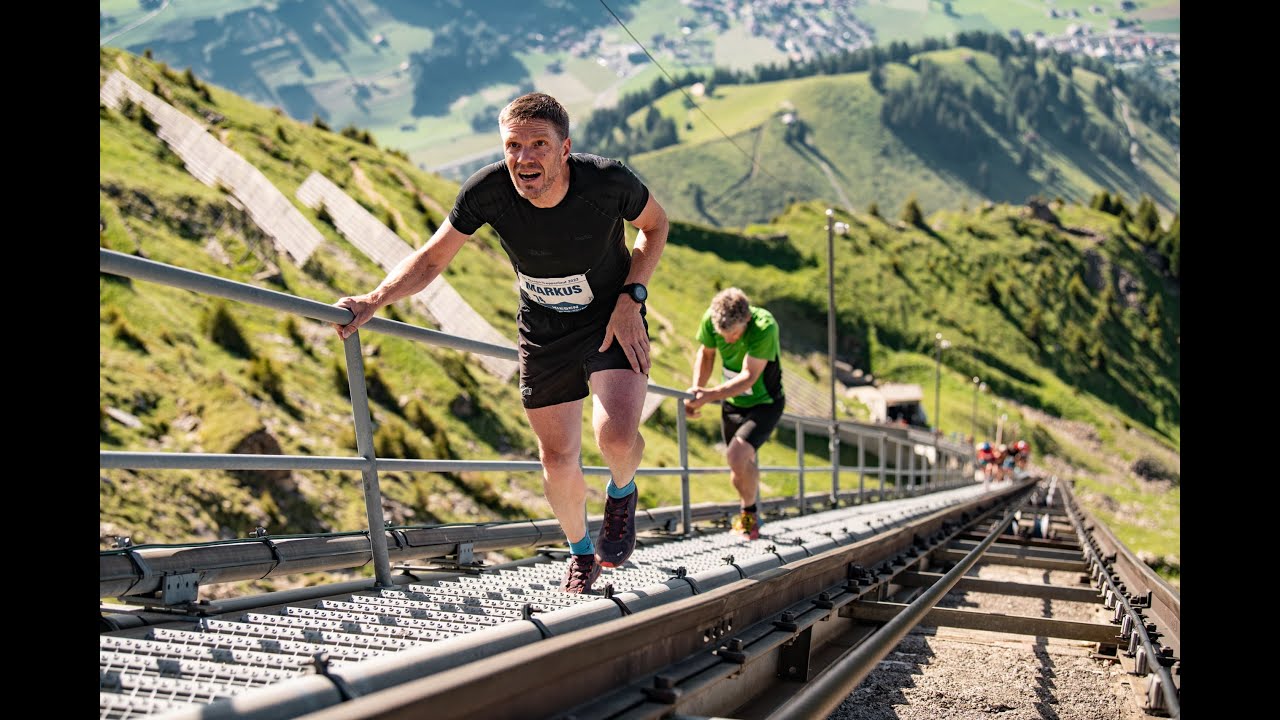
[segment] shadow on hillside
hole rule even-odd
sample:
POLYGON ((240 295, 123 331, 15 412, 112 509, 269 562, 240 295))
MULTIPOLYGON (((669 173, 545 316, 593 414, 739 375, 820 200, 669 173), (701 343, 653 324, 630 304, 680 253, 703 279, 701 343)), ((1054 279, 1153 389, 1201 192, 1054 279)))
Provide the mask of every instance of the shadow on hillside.
POLYGON ((141 55, 147 48, 173 68, 191 67, 200 79, 220 85, 261 104, 282 103, 295 118, 307 119, 316 111, 314 98, 300 96, 296 89, 287 90, 288 99, 282 97, 262 77, 260 68, 276 71, 291 63, 296 64, 301 75, 309 77, 315 74, 307 55, 321 62, 335 63, 347 74, 353 73, 343 58, 353 44, 369 44, 367 25, 361 17, 340 3, 281 3, 274 11, 257 7, 231 12, 212 18, 202 18, 186 24, 174 23, 175 32, 168 36, 126 46, 127 51, 141 55), (266 52, 259 50, 263 44, 281 38, 287 42, 266 52))
MULTIPOLYGON (((532 90, 532 76, 516 54, 528 51, 552 51, 575 42, 595 26, 605 25, 608 15, 594 16, 552 0, 529 2, 525 0, 487 0, 481 3, 461 3, 438 0, 427 2, 407 2, 392 0, 373 0, 380 11, 402 23, 430 29, 433 34, 431 47, 410 55, 415 81, 412 115, 417 116, 441 116, 449 114, 451 102, 498 84, 516 84, 520 93, 532 90)), ((610 5, 625 19, 636 0, 621 0, 610 5)), ((501 99, 493 102, 500 107, 507 100, 501 99)))
MULTIPOLYGON (((372 41, 366 33, 366 26, 362 19, 341 7, 339 3, 280 3, 273 14, 274 18, 288 27, 288 34, 300 40, 307 52, 322 61, 337 63, 346 74, 354 73, 343 57, 349 52, 353 43, 368 44, 372 41)), ((250 21, 257 21, 251 16, 250 21)))
POLYGON ((292 84, 277 88, 277 95, 283 108, 289 116, 298 119, 311 119, 314 115, 325 119, 329 118, 329 113, 307 89, 303 84, 292 84))
POLYGON ((997 356, 982 349, 971 346, 965 346, 954 351, 968 355, 978 362, 982 363, 989 367, 1002 373, 1016 381, 1031 385, 1040 385, 1039 381, 1007 363, 997 356))
POLYGON ((977 141, 967 157, 957 155, 956 149, 940 141, 930 133, 885 125, 888 129, 932 171, 943 176, 950 176, 963 183, 971 190, 997 201, 1018 203, 1040 192, 1042 186, 1019 168, 993 137, 984 135, 977 141), (984 179, 982 170, 984 163, 986 170, 984 179))
MULTIPOLYGON (((1132 354, 1126 344, 1131 340, 1121 329, 1104 330, 1104 366, 1099 369, 1092 368, 1089 354, 1073 355, 1065 350, 1041 352, 1040 359, 1042 364, 1064 383, 1079 392, 1085 392, 1114 407, 1135 422, 1143 425, 1166 439, 1173 440, 1157 423, 1162 420, 1180 424, 1180 402, 1178 397, 1166 387, 1152 381, 1141 368, 1131 362, 1124 364, 1117 361, 1117 354, 1123 352, 1131 360, 1132 354), (1141 388, 1145 396, 1139 396, 1133 388, 1141 388)), ((1060 409, 1050 406, 1042 408, 1054 414, 1062 415, 1060 409)))
MULTIPOLYGON (((788 296, 763 296, 752 301, 771 311, 779 325, 782 345, 790 352, 801 355, 816 353, 825 354, 828 348, 827 331, 827 310, 825 304, 818 306, 813 302, 788 296)), ((867 330, 864 326, 837 321, 837 357, 843 360, 852 359, 856 366, 863 362, 862 357, 868 344, 867 330)))
MULTIPOLYGON (((1139 196, 1144 193, 1151 196, 1157 204, 1170 208, 1177 207, 1178 203, 1146 173, 1141 172, 1132 166, 1127 154, 1123 159, 1108 158, 1104 159, 1083 143, 1071 140, 1057 128, 1047 128, 1042 136, 1058 147, 1071 150, 1070 158, 1076 165, 1101 187, 1120 192, 1132 201, 1138 199, 1127 197, 1136 191, 1139 196)), ((1140 149, 1141 153, 1151 162, 1164 167, 1155 157, 1140 149)), ((1178 177, 1180 173, 1170 172, 1171 176, 1178 177)))
MULTIPOLYGON (((381 13, 391 17, 397 22, 438 31, 447 23, 460 21, 482 22, 487 18, 500 18, 506 27, 519 27, 523 35, 543 34, 550 40, 560 31, 564 34, 600 25, 612 26, 612 19, 602 13, 597 23, 586 23, 588 16, 576 9, 564 9, 565 3, 561 0, 487 0, 482 3, 469 3, 456 0, 371 0, 381 13)), ((608 4, 622 19, 627 20, 640 0, 613 0, 608 4)))
POLYGON ((724 260, 743 262, 756 266, 771 266, 785 271, 798 269, 806 265, 806 258, 786 239, 771 240, 752 238, 728 232, 673 221, 668 241, 674 244, 700 251, 714 253, 724 260))
POLYGON ((1176 180, 1180 180, 1180 167, 1168 163, 1161 157, 1149 152, 1142 151, 1144 161, 1153 164, 1176 180))
POLYGON ((824 165, 832 170, 835 175, 847 183, 848 179, 838 164, 833 162, 828 158, 814 145, 807 142, 803 139, 786 138, 784 142, 798 154, 819 168, 824 165))
POLYGON ((437 36, 430 51, 412 54, 410 60, 414 77, 414 99, 411 114, 416 117, 449 115, 454 101, 480 91, 493 84, 515 84, 519 90, 492 105, 494 119, 500 107, 517 95, 532 90, 531 79, 526 68, 508 49, 503 37, 486 26, 479 25, 464 28, 446 26, 441 32, 449 34, 437 36))

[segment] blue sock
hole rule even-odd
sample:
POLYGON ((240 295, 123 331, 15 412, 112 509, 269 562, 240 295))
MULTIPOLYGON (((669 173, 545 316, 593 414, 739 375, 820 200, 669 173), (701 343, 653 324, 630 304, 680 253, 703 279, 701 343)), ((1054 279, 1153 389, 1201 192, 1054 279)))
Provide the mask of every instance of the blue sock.
POLYGON ((633 477, 625 487, 618 488, 611 478, 607 485, 607 493, 609 497, 616 499, 624 498, 636 491, 636 486, 633 477))
POLYGON ((579 555, 585 555, 594 554, 594 544, 589 532, 583 538, 578 541, 569 543, 569 548, 572 554, 579 555))

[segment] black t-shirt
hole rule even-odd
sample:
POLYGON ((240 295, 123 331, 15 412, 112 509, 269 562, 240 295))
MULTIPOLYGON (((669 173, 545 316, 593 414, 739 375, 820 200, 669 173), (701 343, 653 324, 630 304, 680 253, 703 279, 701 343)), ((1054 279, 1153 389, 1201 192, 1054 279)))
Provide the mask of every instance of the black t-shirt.
POLYGON ((488 222, 497 232, 519 279, 522 330, 526 322, 563 327, 590 323, 611 312, 630 268, 631 257, 626 245, 623 221, 635 220, 646 206, 650 194, 646 186, 620 162, 589 154, 571 153, 568 159, 569 189, 564 199, 552 208, 539 208, 517 194, 504 161, 491 164, 473 174, 461 188, 448 219, 455 229, 470 236, 488 222))

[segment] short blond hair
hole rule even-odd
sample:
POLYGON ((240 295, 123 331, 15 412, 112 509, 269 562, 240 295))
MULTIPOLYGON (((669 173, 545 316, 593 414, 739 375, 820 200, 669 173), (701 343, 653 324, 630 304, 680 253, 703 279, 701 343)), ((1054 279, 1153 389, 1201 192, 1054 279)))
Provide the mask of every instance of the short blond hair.
POLYGON ((743 291, 735 287, 730 287, 716 294, 711 303, 711 317, 714 329, 721 334, 730 329, 746 323, 750 317, 750 301, 743 291))

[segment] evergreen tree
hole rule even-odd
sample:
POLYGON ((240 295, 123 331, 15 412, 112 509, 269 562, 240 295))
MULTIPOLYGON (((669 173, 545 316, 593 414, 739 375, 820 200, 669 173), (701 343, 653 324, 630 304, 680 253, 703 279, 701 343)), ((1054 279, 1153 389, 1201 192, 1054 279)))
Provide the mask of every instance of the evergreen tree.
POLYGON ((1027 338, 1039 346, 1041 343, 1041 336, 1043 332, 1043 313, 1040 305, 1033 305, 1027 316, 1024 332, 1027 338))
POLYGON ((1159 327, 1162 322, 1163 306, 1161 294, 1154 294, 1149 304, 1146 319, 1148 327, 1154 329, 1159 327))
POLYGON ((1168 230, 1164 236, 1162 251, 1168 260, 1170 272, 1174 278, 1180 279, 1180 215, 1175 215, 1168 230))
POLYGON ((872 87, 879 93, 883 94, 885 90, 885 79, 883 69, 881 65, 877 63, 873 63, 870 67, 869 74, 869 81, 872 87))
POLYGON ((1105 353, 1105 349, 1101 341, 1097 340, 1090 346, 1089 353, 1092 368, 1101 372, 1105 372, 1106 368, 1105 353))
POLYGON ((1135 215, 1135 222, 1140 232, 1140 239, 1146 244, 1151 244, 1157 240, 1160 227, 1159 215, 1154 203, 1150 197, 1144 194, 1141 199, 1135 215))
POLYGON ((925 228, 925 221, 917 199, 914 193, 908 199, 904 206, 900 219, 905 223, 909 225, 921 228, 925 228))

